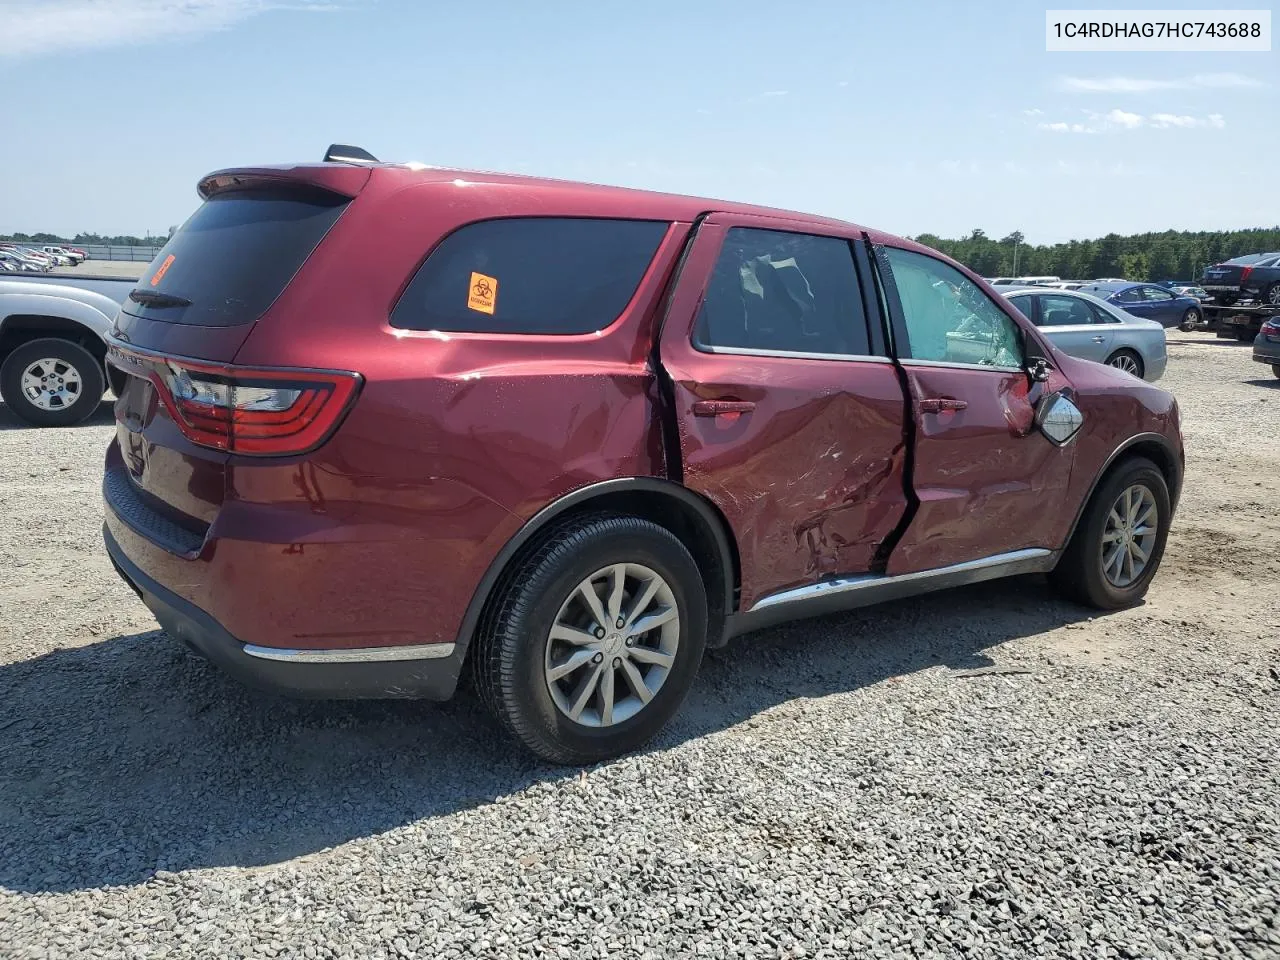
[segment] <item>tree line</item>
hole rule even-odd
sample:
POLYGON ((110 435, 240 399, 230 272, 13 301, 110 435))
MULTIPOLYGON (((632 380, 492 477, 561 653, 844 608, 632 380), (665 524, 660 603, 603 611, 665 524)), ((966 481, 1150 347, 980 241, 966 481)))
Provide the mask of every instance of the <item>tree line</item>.
MULTIPOLYGON (((129 235, 106 236, 94 233, 78 233, 73 238, 49 233, 24 234, 19 232, 8 235, 0 235, 0 241, 37 245, 91 244, 129 246, 162 246, 167 242, 168 236, 150 236, 140 237, 129 235)), ((170 228, 169 232, 170 236, 176 228, 170 228)))
POLYGON ((1169 231, 1122 236, 1110 233, 1102 238, 1044 245, 1027 244, 1022 233, 1016 231, 997 241, 978 229, 962 239, 944 239, 930 233, 912 238, 957 260, 984 277, 1054 275, 1065 279, 1082 280, 1113 277, 1136 281, 1199 280, 1206 266, 1246 254, 1280 250, 1280 226, 1219 232, 1169 231))

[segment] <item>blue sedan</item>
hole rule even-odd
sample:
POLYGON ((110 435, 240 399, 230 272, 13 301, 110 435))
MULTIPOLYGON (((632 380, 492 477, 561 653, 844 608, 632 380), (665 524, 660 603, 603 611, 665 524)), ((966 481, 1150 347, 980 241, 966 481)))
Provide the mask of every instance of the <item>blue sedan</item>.
POLYGON ((1166 328, 1177 327, 1185 331, 1191 330, 1202 318, 1201 304, 1196 298, 1178 294, 1153 283, 1129 282, 1101 282, 1082 286, 1079 291, 1091 294, 1135 316, 1156 321, 1166 328))

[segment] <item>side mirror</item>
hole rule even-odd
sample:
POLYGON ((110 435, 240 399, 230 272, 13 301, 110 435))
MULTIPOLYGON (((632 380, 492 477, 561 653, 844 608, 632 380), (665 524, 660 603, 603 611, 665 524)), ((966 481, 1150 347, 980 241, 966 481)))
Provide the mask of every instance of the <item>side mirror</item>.
POLYGON ((1045 358, 1038 357, 1029 358, 1025 369, 1030 380, 1034 383, 1043 383, 1048 381, 1052 369, 1045 358))
POLYGON ((1035 421, 1036 425, 1048 440, 1059 446, 1065 446, 1075 437, 1083 425, 1084 417, 1082 412, 1065 393, 1057 392, 1043 398, 1037 407, 1035 421))

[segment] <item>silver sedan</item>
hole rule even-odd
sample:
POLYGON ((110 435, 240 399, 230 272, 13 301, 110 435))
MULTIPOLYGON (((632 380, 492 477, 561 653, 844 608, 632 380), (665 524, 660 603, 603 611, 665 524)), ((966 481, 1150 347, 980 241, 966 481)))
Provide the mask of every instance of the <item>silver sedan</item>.
POLYGON ((1107 364, 1150 382, 1163 376, 1167 361, 1165 330, 1158 322, 1133 316, 1096 297, 1081 292, 1038 288, 1015 288, 999 290, 1021 312, 1029 318, 1057 347, 1074 356, 1107 364))

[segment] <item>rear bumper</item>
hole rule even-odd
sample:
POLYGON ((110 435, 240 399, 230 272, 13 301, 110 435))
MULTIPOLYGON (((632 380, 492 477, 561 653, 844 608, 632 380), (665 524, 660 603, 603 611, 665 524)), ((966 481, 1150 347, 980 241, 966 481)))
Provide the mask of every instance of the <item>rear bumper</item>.
POLYGON ((109 557, 122 579, 137 593, 167 633, 186 642, 220 668, 245 683, 267 691, 298 697, 335 699, 414 698, 445 700, 454 694, 461 669, 461 653, 451 644, 335 650, 291 650, 255 646, 241 642, 207 613, 148 576, 130 559, 104 524, 104 540, 109 557))
POLYGON ((1270 342, 1260 333, 1253 343, 1253 359, 1258 362, 1272 365, 1280 364, 1280 342, 1270 342))

